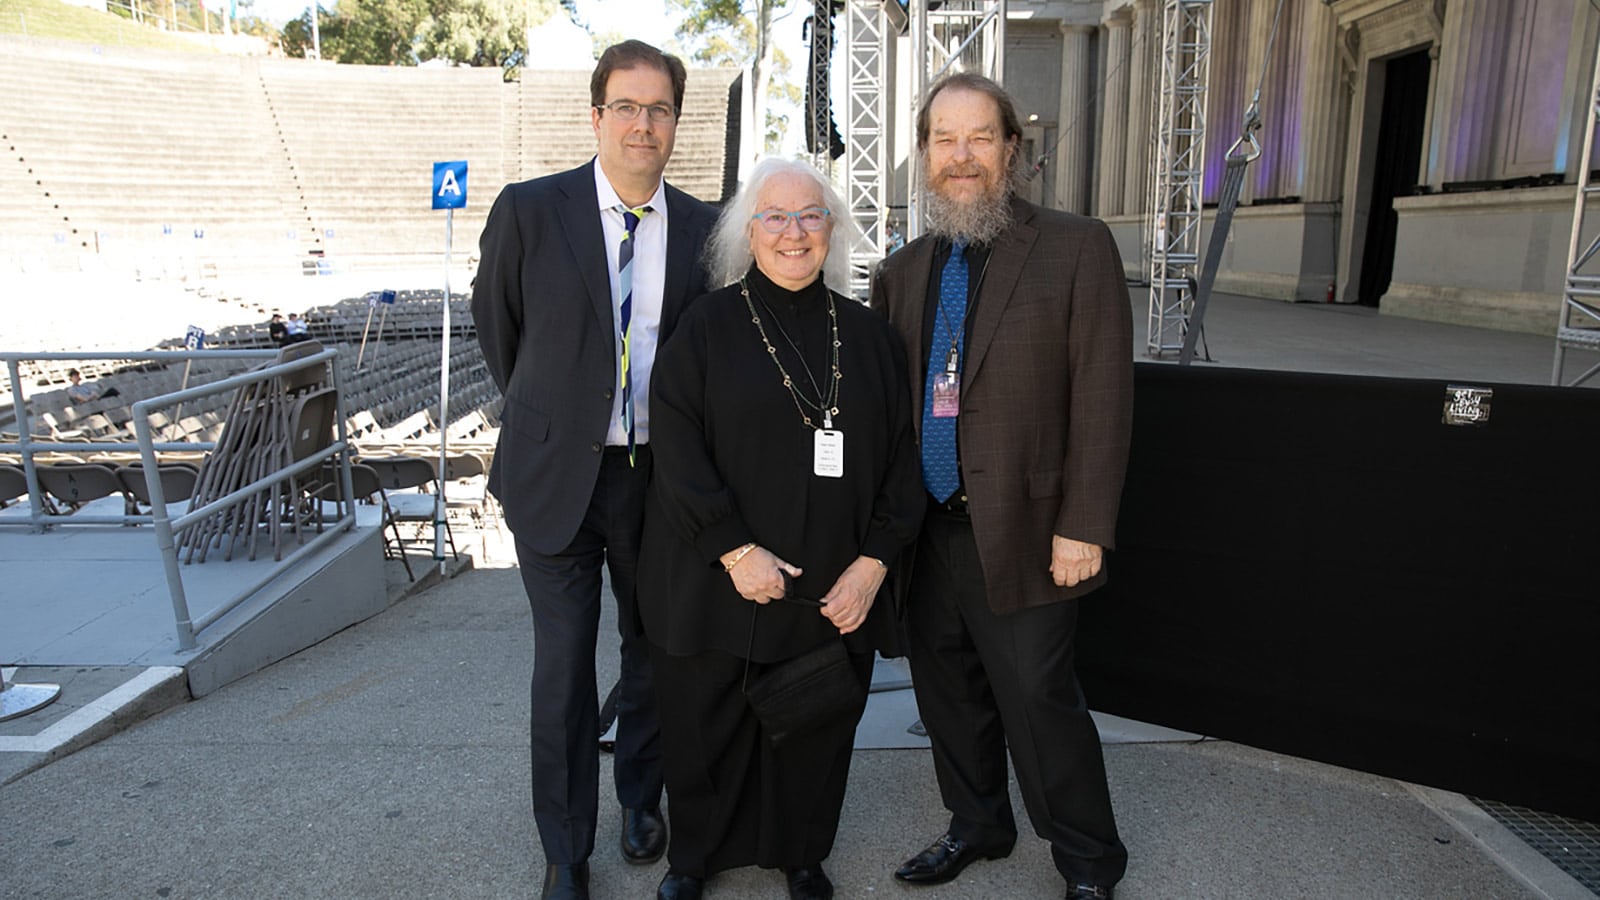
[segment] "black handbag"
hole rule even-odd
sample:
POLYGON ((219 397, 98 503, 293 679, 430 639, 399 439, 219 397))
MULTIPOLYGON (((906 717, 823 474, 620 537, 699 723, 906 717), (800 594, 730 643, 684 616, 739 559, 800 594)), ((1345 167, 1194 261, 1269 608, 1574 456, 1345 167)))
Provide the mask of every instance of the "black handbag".
POLYGON ((792 734, 823 725, 854 710, 858 704, 862 686, 842 639, 834 637, 822 644, 797 656, 770 666, 752 681, 749 675, 749 657, 753 649, 757 607, 753 610, 743 686, 744 694, 771 742, 776 745, 792 734))

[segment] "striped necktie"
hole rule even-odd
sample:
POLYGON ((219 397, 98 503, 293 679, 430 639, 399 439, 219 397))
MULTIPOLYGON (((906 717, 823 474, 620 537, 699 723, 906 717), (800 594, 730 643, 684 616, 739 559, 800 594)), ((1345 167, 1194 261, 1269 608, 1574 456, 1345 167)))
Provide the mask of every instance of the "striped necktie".
POLYGON ((934 387, 936 379, 947 371, 947 361, 954 352, 958 373, 961 369, 960 359, 964 353, 964 330, 967 305, 968 265, 964 255, 965 244, 958 241, 953 244, 948 261, 942 271, 936 317, 927 366, 923 415, 921 451, 924 484, 930 494, 942 503, 954 495, 960 484, 956 438, 957 417, 935 417, 934 412, 934 387))
POLYGON ((632 281, 634 236, 641 219, 652 210, 649 206, 632 209, 619 205, 616 209, 623 215, 625 230, 619 249, 618 260, 618 278, 620 298, 619 328, 621 336, 620 386, 622 397, 622 422, 626 431, 630 465, 634 465, 636 460, 636 446, 632 383, 630 343, 630 331, 632 307, 632 281))

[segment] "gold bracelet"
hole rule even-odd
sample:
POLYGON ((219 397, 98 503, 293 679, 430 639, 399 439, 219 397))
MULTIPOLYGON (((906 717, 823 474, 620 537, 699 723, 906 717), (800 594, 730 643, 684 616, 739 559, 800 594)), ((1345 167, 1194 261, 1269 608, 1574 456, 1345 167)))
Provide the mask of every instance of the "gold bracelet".
POLYGON ((744 545, 737 549, 731 561, 724 563, 725 572, 731 573, 740 561, 749 553, 758 547, 756 543, 752 542, 744 545))

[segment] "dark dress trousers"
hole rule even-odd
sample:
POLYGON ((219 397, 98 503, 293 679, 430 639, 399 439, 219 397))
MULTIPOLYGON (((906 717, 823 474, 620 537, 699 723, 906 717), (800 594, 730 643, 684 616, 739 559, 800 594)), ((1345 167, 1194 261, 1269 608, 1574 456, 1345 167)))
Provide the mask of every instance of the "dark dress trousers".
MULTIPOLYGON (((625 448, 605 448, 618 377, 610 273, 591 162, 576 169, 505 187, 493 205, 480 240, 481 260, 472 295, 473 315, 488 367, 505 398, 499 441, 488 481, 513 534, 533 617, 535 643, 531 727, 534 814, 548 864, 575 864, 592 852, 597 812, 599 706, 595 678, 602 563, 609 565, 622 641, 615 770, 618 801, 627 808, 655 808, 662 792, 659 727, 635 599, 635 570, 651 452, 645 443, 630 467, 625 448)), ((667 257, 659 341, 665 341, 688 302, 706 289, 699 255, 715 218, 714 209, 667 184, 667 257)))
MULTIPOLYGON (((1132 407, 1131 312, 1120 256, 1104 223, 1012 200, 1014 223, 990 246, 987 264, 975 281, 962 378, 956 442, 967 510, 955 513, 932 503, 904 582, 909 654, 920 711, 933 743, 935 768, 954 835, 991 851, 1009 850, 1017 832, 1007 793, 1006 752, 1009 748, 1034 831, 1051 843, 1057 866, 1070 881, 1112 885, 1122 876, 1127 862, 1111 809, 1099 739, 1075 676, 1074 645, 1078 598, 1104 583, 1105 572, 1073 588, 1057 587, 1050 576, 1052 534, 1111 548, 1127 457, 1132 407)), ((887 315, 908 346, 907 381, 921 434, 922 396, 929 351, 925 325, 937 302, 940 242, 924 236, 886 259, 873 279, 872 304, 887 315)))
MULTIPOLYGON (((854 703, 825 725, 771 744, 742 693, 747 661, 751 678, 826 641, 840 641, 837 628, 814 607, 781 602, 757 605, 740 597, 718 557, 751 540, 805 571, 795 580, 794 593, 814 600, 825 596, 842 572, 862 554, 889 561, 914 539, 924 508, 908 400, 901 381, 906 365, 896 337, 881 318, 854 301, 832 294, 839 329, 839 412, 831 424, 843 434, 843 477, 817 476, 813 469, 813 435, 763 344, 737 284, 697 300, 659 356, 652 384, 652 436, 658 464, 647 510, 639 596, 660 697, 673 837, 668 853, 672 871, 701 877, 738 866, 790 867, 819 863, 832 849, 847 780, 854 729, 865 704, 874 651, 890 646, 895 628, 891 596, 881 590, 863 626, 843 639, 855 662, 861 689, 854 703)), ((812 378, 827 383, 832 364, 827 295, 819 284, 792 294, 751 270, 753 296, 776 354, 807 397, 817 398, 812 378)))

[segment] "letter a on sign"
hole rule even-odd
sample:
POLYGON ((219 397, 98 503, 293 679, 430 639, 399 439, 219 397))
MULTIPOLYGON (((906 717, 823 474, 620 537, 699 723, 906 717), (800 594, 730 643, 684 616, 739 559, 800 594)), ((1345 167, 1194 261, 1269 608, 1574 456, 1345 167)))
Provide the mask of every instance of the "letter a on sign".
POLYGON ((466 207, 467 197, 467 161, 434 162, 432 209, 457 209, 466 207))

